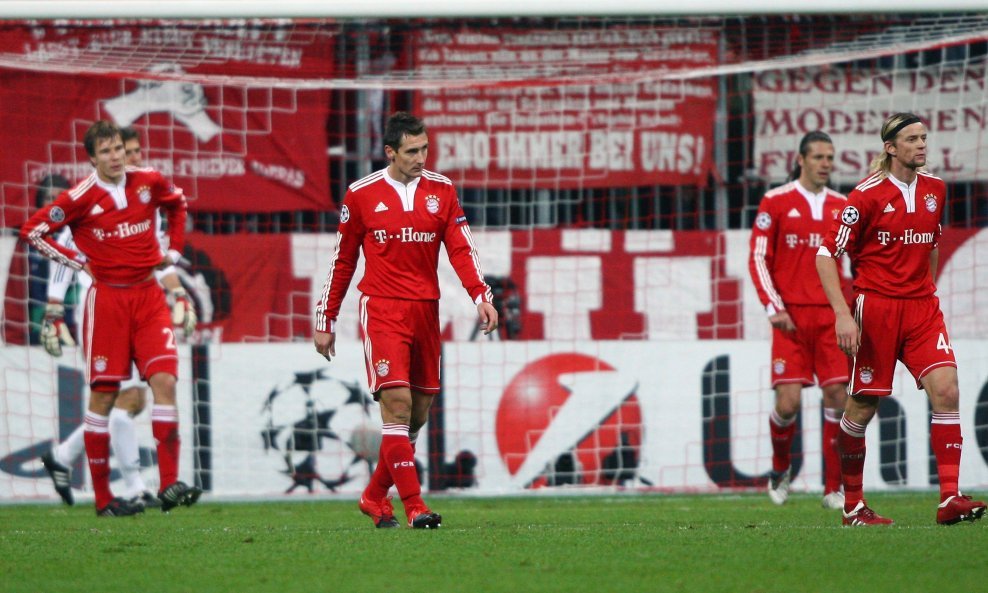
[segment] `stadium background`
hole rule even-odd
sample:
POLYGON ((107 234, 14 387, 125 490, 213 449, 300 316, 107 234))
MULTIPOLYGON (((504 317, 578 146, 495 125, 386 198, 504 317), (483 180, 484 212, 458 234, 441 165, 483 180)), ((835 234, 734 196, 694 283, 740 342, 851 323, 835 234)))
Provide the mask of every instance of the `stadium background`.
MULTIPOLYGON (((419 457, 430 488, 499 494, 546 488, 691 491, 761 488, 772 455, 764 425, 770 407, 768 326, 747 274, 747 233, 762 193, 784 180, 800 136, 817 127, 833 135, 838 153, 835 187, 846 192, 863 176, 886 113, 913 109, 930 122, 933 171, 950 183, 938 284, 961 369, 963 430, 968 444, 961 476, 965 487, 988 486, 988 318, 980 312, 988 297, 988 154, 985 150, 988 14, 905 14, 349 19, 6 21, 0 24, 0 101, 6 121, 0 177, 0 285, 4 292, 0 385, 0 500, 50 500, 51 487, 37 457, 78 424, 85 396, 77 351, 54 360, 31 341, 31 326, 30 255, 13 237, 33 207, 37 183, 54 172, 76 181, 90 171, 78 139, 91 120, 104 117, 135 126, 144 136, 146 162, 166 172, 190 195, 191 229, 182 279, 196 296, 204 324, 182 347, 183 476, 219 496, 280 497, 290 491, 358 493, 373 459, 377 414, 366 393, 352 293, 344 304, 338 359, 327 365, 311 349, 311 305, 327 270, 340 201, 348 183, 383 165, 379 126, 390 111, 407 108, 425 117, 430 127, 431 167, 455 179, 505 322, 495 341, 478 340, 471 307, 449 266, 443 267, 444 392, 419 457)), ((937 480, 926 440, 928 421, 926 399, 899 370, 895 397, 887 399, 869 439, 868 489, 927 488, 937 480)), ((797 489, 820 489, 819 392, 809 389, 804 399, 797 489)), ((148 433, 145 461, 154 462, 148 433)), ((74 475, 85 492, 85 470, 74 475)))

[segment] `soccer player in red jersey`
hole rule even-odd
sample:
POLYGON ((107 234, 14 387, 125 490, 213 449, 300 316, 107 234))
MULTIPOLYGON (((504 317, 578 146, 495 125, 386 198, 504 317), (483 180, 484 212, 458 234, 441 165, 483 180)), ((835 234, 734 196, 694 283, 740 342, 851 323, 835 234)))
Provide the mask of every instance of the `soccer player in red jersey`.
POLYGON ((484 278, 471 232, 450 179, 424 168, 430 146, 424 122, 410 114, 399 111, 387 120, 383 141, 389 166, 349 185, 342 208, 336 248, 324 289, 316 306, 314 339, 316 350, 328 359, 335 354, 335 323, 362 250, 366 261, 364 275, 358 286, 360 291, 359 314, 369 388, 379 402, 384 428, 378 464, 358 506, 380 528, 399 526, 387 493, 393 483, 398 490, 409 525, 414 528, 439 528, 442 516, 431 511, 423 500, 414 460, 414 442, 427 417, 429 408, 440 387, 440 331, 438 315, 439 285, 437 271, 440 246, 445 245, 450 262, 476 306, 485 335, 497 329, 498 315, 492 303, 492 293, 484 278))
POLYGON ((958 488, 962 441, 956 363, 934 284, 938 262, 938 242, 946 193, 944 181, 927 173, 927 129, 919 117, 911 113, 898 113, 888 118, 881 129, 883 152, 872 162, 871 173, 848 195, 848 201, 817 254, 817 267, 823 288, 836 315, 836 338, 841 349, 852 358, 848 396, 838 439, 845 492, 844 525, 865 526, 891 524, 892 520, 876 514, 866 503, 862 489, 866 427, 877 412, 880 398, 891 394, 896 360, 902 361, 922 389, 926 390, 932 410, 930 439, 938 471, 941 501, 937 511, 937 523, 944 524, 978 520, 985 513, 985 504, 960 493, 958 488), (856 297, 853 317, 841 292, 835 258, 847 252, 857 272, 853 285, 856 297))
MULTIPOLYGON (((161 506, 161 501, 150 492, 141 475, 140 452, 135 419, 145 409, 147 400, 145 385, 136 377, 123 382, 109 415, 109 432, 113 452, 116 458, 127 496, 132 503, 156 508, 161 506)), ((92 283, 91 276, 54 262, 49 268, 47 303, 41 334, 45 350, 54 357, 61 357, 63 345, 74 346, 75 341, 65 322, 65 297, 73 283, 78 282, 79 295, 85 295, 92 283)), ((68 438, 43 455, 41 459, 54 484, 55 490, 67 505, 74 504, 71 482, 71 467, 84 450, 84 423, 70 434, 68 438)), ((155 271, 156 278, 167 289, 174 304, 172 310, 173 324, 182 326, 188 335, 196 323, 195 309, 181 284, 173 265, 155 271)), ((120 130, 124 145, 126 166, 143 167, 140 134, 134 128, 126 127, 120 130)), ((63 227, 55 237, 59 244, 69 249, 76 250, 70 227, 63 227)), ((156 232, 160 241, 167 241, 159 214, 156 232)), ((83 321, 80 313, 76 318, 76 325, 81 329, 83 321)))
POLYGON ((791 477, 791 451, 802 387, 814 385, 814 375, 822 390, 824 415, 822 446, 824 461, 824 508, 843 508, 843 497, 840 491, 840 465, 836 445, 839 423, 846 396, 847 360, 838 347, 833 333, 834 315, 822 290, 815 268, 815 255, 833 221, 845 205, 846 197, 827 188, 835 152, 830 136, 815 130, 802 138, 791 182, 767 192, 760 204, 750 239, 749 271, 772 328, 772 385, 775 391, 775 406, 768 419, 774 456, 767 490, 771 501, 781 506, 788 498, 791 477))
POLYGON ((184 195, 156 171, 125 166, 125 147, 118 127, 102 120, 89 127, 84 137, 85 148, 95 169, 93 174, 30 217, 20 234, 44 255, 77 271, 84 270, 95 280, 86 297, 83 337, 91 395, 85 419, 84 442, 95 494, 98 516, 122 516, 143 511, 143 506, 112 495, 110 484, 108 416, 120 389, 120 382, 131 376, 131 363, 136 364, 142 378, 147 381, 153 393, 152 430, 157 444, 162 508, 165 512, 180 504, 189 505, 196 503, 202 491, 178 481, 179 439, 175 387, 178 360, 170 313, 153 271, 177 262, 184 239, 186 208, 184 195), (155 231, 155 214, 158 207, 166 209, 169 226, 170 250, 163 254, 155 231), (59 244, 52 236, 63 227, 70 227, 78 252, 59 244))

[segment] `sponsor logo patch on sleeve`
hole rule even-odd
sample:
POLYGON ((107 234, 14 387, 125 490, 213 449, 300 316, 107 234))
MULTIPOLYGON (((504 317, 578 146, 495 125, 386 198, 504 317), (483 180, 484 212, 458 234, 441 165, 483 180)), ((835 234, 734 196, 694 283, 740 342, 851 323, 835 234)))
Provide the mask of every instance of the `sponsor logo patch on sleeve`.
POLYGON ((467 222, 467 218, 464 214, 464 216, 457 217, 455 221, 456 224, 459 224, 467 222))

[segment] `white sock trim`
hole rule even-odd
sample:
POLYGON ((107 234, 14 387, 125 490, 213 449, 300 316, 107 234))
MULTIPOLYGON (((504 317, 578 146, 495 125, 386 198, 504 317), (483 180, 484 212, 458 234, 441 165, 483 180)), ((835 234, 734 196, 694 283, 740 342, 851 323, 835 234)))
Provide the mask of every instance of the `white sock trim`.
POLYGON ((933 413, 931 419, 931 424, 951 425, 956 424, 960 424, 960 416, 959 412, 947 412, 945 413, 933 413))
POLYGON ((850 436, 858 438, 865 438, 865 433, 866 425, 862 425, 849 420, 845 415, 841 420, 841 429, 850 436))
POLYGON ((796 421, 797 415, 793 415, 791 418, 785 419, 778 414, 777 410, 773 409, 770 415, 770 421, 777 426, 781 428, 787 427, 791 425, 796 421))

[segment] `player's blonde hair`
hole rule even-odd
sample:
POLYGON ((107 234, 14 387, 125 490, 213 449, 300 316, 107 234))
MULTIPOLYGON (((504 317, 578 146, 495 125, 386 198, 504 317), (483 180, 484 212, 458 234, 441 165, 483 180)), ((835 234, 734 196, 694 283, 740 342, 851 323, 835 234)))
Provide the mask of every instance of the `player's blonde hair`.
POLYGON ((922 120, 916 114, 907 112, 901 112, 892 115, 886 119, 881 129, 881 137, 883 141, 883 151, 872 160, 869 170, 869 175, 878 172, 887 177, 891 169, 891 164, 893 157, 885 147, 886 143, 894 143, 900 131, 904 128, 915 123, 922 123, 922 120))

